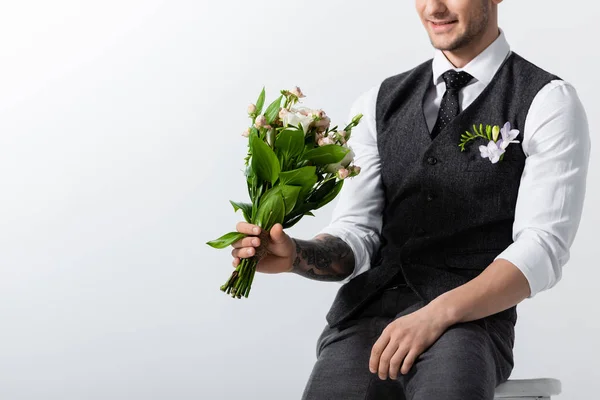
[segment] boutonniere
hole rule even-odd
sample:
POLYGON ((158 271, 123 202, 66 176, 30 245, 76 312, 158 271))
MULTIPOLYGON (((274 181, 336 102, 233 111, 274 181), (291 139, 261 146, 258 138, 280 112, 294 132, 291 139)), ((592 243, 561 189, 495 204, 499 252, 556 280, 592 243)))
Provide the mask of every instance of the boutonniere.
POLYGON ((503 127, 487 125, 484 127, 482 123, 479 126, 473 125, 473 133, 466 131, 466 133, 461 135, 461 140, 459 145, 461 151, 465 151, 465 146, 471 141, 479 137, 489 141, 487 146, 481 145, 479 147, 480 153, 482 158, 488 158, 492 163, 496 163, 501 160, 502 160, 507 147, 511 143, 519 143, 519 141, 514 140, 519 134, 519 130, 511 129, 511 124, 507 121, 503 127))

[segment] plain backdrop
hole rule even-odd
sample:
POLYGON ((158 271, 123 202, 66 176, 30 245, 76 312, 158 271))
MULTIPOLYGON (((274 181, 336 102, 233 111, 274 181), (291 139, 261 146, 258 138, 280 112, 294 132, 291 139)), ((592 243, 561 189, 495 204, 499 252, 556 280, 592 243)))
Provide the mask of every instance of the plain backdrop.
MULTIPOLYGON (((296 276, 257 276, 250 299, 234 300, 218 291, 232 270, 229 250, 213 250, 204 243, 230 230, 241 217, 232 210, 227 200, 247 200, 242 169, 246 143, 239 133, 247 127, 246 108, 265 84, 269 101, 282 89, 299 85, 308 96, 304 104, 325 109, 336 124, 346 124, 351 103, 361 93, 388 76, 406 71, 434 54, 411 1, 308 0, 292 2, 270 0, 188 1, 131 0, 1 2, 0 32, 0 399, 299 399, 315 359, 315 343, 339 284, 311 282, 296 276)), ((584 214, 570 260, 557 287, 520 305, 513 378, 554 377, 563 380, 565 399, 595 398, 597 394, 600 324, 598 313, 600 270, 598 263, 599 187, 598 90, 597 16, 590 1, 527 0, 507 1, 500 6, 501 24, 514 51, 575 85, 588 113, 593 146, 584 214)), ((298 238, 308 238, 329 222, 333 203, 289 231, 298 238)))

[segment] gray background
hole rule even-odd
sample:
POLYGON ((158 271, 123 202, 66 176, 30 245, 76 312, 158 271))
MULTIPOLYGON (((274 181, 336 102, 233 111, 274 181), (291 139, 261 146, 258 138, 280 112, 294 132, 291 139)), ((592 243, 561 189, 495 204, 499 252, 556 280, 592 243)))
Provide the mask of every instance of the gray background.
MULTIPOLYGON (((306 105, 324 108, 336 123, 346 123, 351 101, 381 79, 413 67, 433 54, 411 1, 362 2, 342 0, 286 2, 272 0, 204 1, 110 0, 97 2, 57 1, 2 2, 0 17, 0 361, 0 399, 298 399, 315 359, 315 342, 338 285, 312 282, 293 276, 257 276, 250 299, 236 302, 217 290, 231 272, 229 251, 212 250, 203 243, 230 230, 239 219, 226 200, 246 200, 241 170, 246 141, 238 135, 247 125, 245 110, 264 84, 272 100, 279 89, 298 85, 307 93, 306 105)), ((600 215, 594 207, 600 200, 597 148, 598 104, 597 12, 595 2, 546 0, 508 1, 501 5, 501 24, 514 51, 575 84, 588 112, 593 144, 587 200, 581 227, 561 284, 520 306, 514 378, 551 376, 563 379, 565 400, 593 396, 599 374, 597 365, 600 331, 597 309, 599 272, 597 234, 600 215)), ((307 239, 330 220, 330 205, 289 232, 307 239)))

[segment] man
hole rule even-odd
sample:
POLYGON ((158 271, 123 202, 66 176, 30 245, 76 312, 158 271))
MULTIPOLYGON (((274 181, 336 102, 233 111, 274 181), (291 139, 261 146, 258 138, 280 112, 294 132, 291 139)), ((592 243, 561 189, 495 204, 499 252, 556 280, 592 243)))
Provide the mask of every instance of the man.
MULTIPOLYGON (((327 316, 328 324, 318 341, 318 358, 304 393, 304 399, 362 399, 459 400, 493 399, 494 387, 508 379, 513 366, 514 327, 517 303, 557 284, 581 217, 590 147, 586 115, 572 86, 512 53, 498 22, 498 6, 502 0, 416 0, 416 7, 436 52, 434 58, 407 72, 386 79, 358 99, 350 115, 362 112, 365 116, 349 140, 362 174, 345 183, 331 224, 312 241, 291 239, 278 224, 272 229, 268 255, 260 261, 259 272, 294 272, 312 279, 344 281, 327 316), (458 145, 467 138, 463 152, 458 145), (488 130, 485 125, 504 127, 488 130)), ((251 257, 260 243, 257 227, 240 222, 238 230, 251 236, 233 245, 234 267, 242 257, 251 257)))

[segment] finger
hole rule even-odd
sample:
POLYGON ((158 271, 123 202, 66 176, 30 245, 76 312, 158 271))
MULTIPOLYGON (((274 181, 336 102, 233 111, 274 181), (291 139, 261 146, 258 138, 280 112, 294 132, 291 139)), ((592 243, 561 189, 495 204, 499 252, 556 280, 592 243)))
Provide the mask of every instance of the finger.
POLYGON ((256 235, 260 234, 260 227, 257 226, 246 222, 239 222, 236 226, 237 231, 248 235, 256 235))
POLYGON ((231 253, 234 258, 248 258, 254 256, 255 252, 255 248, 249 247, 251 248, 247 248, 233 249, 231 253))
POLYGON ((389 370, 389 374, 390 378, 394 380, 398 378, 398 373, 406 356, 408 352, 408 348, 404 347, 399 347, 398 349, 392 357, 390 363, 389 370))
POLYGON ((387 380, 390 367, 390 363, 391 359, 398 349, 398 343, 394 341, 390 341, 386 347, 380 358, 378 371, 378 375, 381 380, 387 380))
POLYGON ((286 239, 287 236, 284 231, 282 225, 278 223, 273 226, 270 231, 270 235, 272 243, 278 244, 283 243, 286 239))
POLYGON ((369 362, 369 369, 371 373, 376 373, 378 370, 380 358, 388 343, 389 343, 390 337, 388 333, 384 329, 384 331, 373 346, 372 349, 369 362))
POLYGON ((232 262, 232 266, 235 268, 239 265, 241 261, 239 257, 234 257, 233 261, 232 262))
POLYGON ((247 237, 234 243, 232 245, 233 248, 254 247, 256 247, 260 246, 260 239, 256 237, 247 237))
POLYGON ((420 354, 420 351, 413 349, 408 353, 404 359, 404 361, 401 369, 401 373, 404 375, 408 374, 413 365, 420 354))

